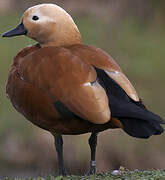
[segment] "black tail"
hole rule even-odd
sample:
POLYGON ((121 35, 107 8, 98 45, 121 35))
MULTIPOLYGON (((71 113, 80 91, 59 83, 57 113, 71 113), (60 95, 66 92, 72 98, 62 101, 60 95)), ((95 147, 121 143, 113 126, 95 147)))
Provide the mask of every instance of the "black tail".
POLYGON ((160 125, 160 124, 153 119, 151 119, 148 121, 143 120, 139 119, 131 118, 133 119, 129 118, 120 118, 118 119, 122 122, 124 129, 124 131, 131 136, 139 138, 148 138, 152 135, 160 135, 164 130, 160 125))
POLYGON ((100 84, 106 91, 107 95, 109 99, 109 104, 111 112, 112 117, 115 117, 119 119, 123 125, 123 128, 125 132, 131 136, 139 138, 147 138, 153 135, 157 135, 161 134, 164 130, 160 124, 165 124, 165 121, 163 120, 157 115, 147 110, 145 106, 143 105, 141 101, 137 102, 136 102, 129 97, 121 87, 102 70, 96 68, 98 80, 100 84))

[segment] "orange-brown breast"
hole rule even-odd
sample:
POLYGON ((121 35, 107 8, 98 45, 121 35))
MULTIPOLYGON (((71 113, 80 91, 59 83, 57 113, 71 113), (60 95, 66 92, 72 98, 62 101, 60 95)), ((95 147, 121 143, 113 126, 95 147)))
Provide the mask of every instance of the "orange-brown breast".
POLYGON ((12 103, 19 112, 23 114, 26 118, 36 125, 53 133, 70 134, 78 134, 95 131, 101 131, 109 128, 122 127, 120 121, 114 118, 110 118, 110 110, 108 106, 108 100, 105 91, 96 81, 96 73, 93 67, 87 63, 84 63, 81 56, 76 55, 68 48, 56 48, 54 47, 40 48, 34 46, 23 49, 16 57, 10 72, 7 87, 7 91, 12 103), (53 103, 60 100, 70 110, 82 118, 80 119, 75 117, 75 118, 64 119, 54 107, 53 103), (94 81, 93 85, 87 84, 94 81))

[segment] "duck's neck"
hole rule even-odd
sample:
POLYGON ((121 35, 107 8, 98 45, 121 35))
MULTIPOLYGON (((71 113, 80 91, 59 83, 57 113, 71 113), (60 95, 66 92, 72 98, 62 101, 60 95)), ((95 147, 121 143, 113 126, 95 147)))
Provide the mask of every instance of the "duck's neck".
POLYGON ((70 42, 72 41, 66 42, 54 42, 40 43, 40 46, 43 47, 53 46, 57 47, 70 46, 76 44, 82 44, 82 41, 80 40, 76 40, 78 41, 74 41, 70 42))
POLYGON ((81 35, 79 31, 72 33, 65 32, 61 33, 60 32, 55 34, 54 36, 50 37, 48 41, 44 42, 40 42, 41 47, 53 46, 57 47, 68 46, 76 44, 81 44, 82 42, 82 40, 81 35))

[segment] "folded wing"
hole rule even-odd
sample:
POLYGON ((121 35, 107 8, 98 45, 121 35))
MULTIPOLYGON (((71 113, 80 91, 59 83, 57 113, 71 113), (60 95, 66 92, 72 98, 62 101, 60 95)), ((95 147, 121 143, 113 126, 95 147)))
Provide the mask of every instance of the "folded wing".
POLYGON ((75 55, 69 50, 66 48, 62 48, 48 47, 46 48, 42 48, 34 53, 27 56, 22 59, 19 68, 19 73, 22 78, 34 86, 41 89, 48 94, 51 99, 53 104, 60 101, 62 103, 71 111, 76 115, 80 117, 93 123, 100 124, 107 123, 110 119, 110 112, 108 100, 106 93, 104 89, 97 81, 96 76, 96 72, 94 68, 90 65, 82 61, 81 58, 75 55))
POLYGON ((87 63, 103 70, 107 73, 109 77, 113 79, 116 83, 120 85, 127 94, 130 97, 134 100, 139 102, 139 98, 137 94, 135 89, 131 83, 122 71, 118 64, 113 60, 114 59, 102 50, 101 49, 90 46, 84 45, 74 45, 68 48, 75 54, 80 57, 81 57, 81 59, 87 63))

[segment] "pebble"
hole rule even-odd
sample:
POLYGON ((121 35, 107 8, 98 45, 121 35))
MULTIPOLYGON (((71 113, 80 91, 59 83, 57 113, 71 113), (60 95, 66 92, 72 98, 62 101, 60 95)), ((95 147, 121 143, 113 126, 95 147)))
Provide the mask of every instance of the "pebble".
POLYGON ((116 176, 119 175, 120 171, 118 170, 114 170, 111 174, 116 176))
POLYGON ((136 172, 139 172, 139 170, 137 169, 133 170, 136 172))

